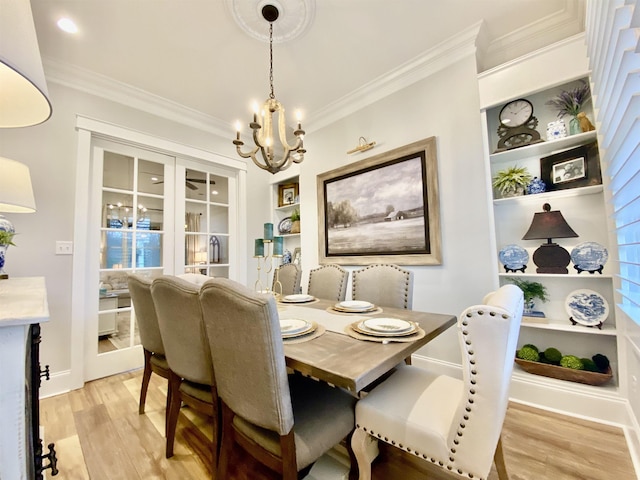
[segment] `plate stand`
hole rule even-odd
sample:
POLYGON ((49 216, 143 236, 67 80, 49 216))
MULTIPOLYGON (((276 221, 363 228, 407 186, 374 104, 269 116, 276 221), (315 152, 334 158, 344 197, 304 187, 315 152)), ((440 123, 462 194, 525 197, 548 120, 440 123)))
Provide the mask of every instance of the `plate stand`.
POLYGON ((514 273, 518 271, 520 271, 524 274, 527 267, 526 265, 525 265, 518 269, 512 269, 507 266, 508 265, 503 265, 506 273, 512 272, 514 273))
POLYGON ((600 265, 598 269, 592 270, 585 270, 576 265, 574 265, 574 267, 577 271, 578 274, 583 272, 583 271, 593 274, 596 272, 597 272, 602 275, 602 271, 604 267, 603 265, 600 265))
MULTIPOLYGON (((604 322, 600 321, 597 325, 581 325, 590 328, 596 327, 601 330, 604 322)), ((572 317, 570 317, 570 320, 573 326, 578 324, 578 322, 574 321, 572 317)))

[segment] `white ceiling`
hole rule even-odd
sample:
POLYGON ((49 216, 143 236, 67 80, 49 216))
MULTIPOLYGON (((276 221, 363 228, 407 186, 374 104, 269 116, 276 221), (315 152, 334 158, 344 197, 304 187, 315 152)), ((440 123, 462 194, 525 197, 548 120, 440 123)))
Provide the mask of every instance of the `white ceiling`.
MULTIPOLYGON (((31 0, 39 43, 48 81, 75 86, 117 99, 117 90, 174 109, 231 133, 236 120, 248 123, 253 101, 263 102, 269 95, 269 45, 244 32, 233 18, 232 7, 235 2, 247 11, 258 11, 264 0, 31 0), (74 36, 57 29, 56 21, 62 16, 70 16, 81 30, 74 36)), ((399 68, 470 32, 483 21, 478 40, 480 70, 485 69, 575 34, 584 31, 584 0, 277 0, 286 12, 274 25, 274 35, 287 35, 277 29, 289 19, 285 14, 311 5, 309 25, 296 39, 274 44, 274 80, 276 97, 285 105, 292 123, 294 108, 303 111, 303 126, 315 121, 363 88, 392 77, 399 68)), ((262 19, 266 36, 269 25, 262 19)))

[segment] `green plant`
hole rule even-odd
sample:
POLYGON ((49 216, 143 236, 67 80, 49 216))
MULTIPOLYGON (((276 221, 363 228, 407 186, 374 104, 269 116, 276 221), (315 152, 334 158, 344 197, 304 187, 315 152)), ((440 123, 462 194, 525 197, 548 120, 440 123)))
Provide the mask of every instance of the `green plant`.
POLYGON ((498 171, 496 175, 493 178, 493 187, 497 189, 501 194, 503 196, 516 193, 520 189, 524 189, 531 181, 533 177, 525 167, 512 166, 504 170, 498 171))
POLYGON ((583 106, 591 97, 589 86, 585 80, 577 87, 568 91, 563 91, 545 103, 547 105, 553 107, 558 111, 558 117, 562 119, 565 115, 569 115, 575 117, 581 110, 583 106))
POLYGON ((530 302, 537 298, 544 302, 548 301, 548 293, 546 288, 542 283, 536 282, 510 277, 509 276, 508 280, 515 285, 520 288, 523 292, 525 304, 530 302))
POLYGON ((12 240, 15 235, 15 232, 8 232, 4 230, 0 230, 0 245, 11 245, 15 246, 15 245, 12 240))
POLYGON ((292 223, 294 221, 299 221, 300 219, 300 214, 299 209, 296 208, 292 213, 290 218, 291 218, 292 223))

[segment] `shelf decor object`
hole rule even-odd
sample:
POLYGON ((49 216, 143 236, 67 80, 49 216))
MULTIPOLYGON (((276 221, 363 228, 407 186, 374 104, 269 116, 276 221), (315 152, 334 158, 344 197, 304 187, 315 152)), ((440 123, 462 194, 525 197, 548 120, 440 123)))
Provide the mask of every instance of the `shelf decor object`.
MULTIPOLYGON (((277 294, 277 292, 272 292, 270 287, 269 276, 273 270, 273 258, 280 258, 284 256, 283 245, 283 236, 273 236, 273 224, 269 223, 264 223, 264 238, 255 239, 254 256, 257 260, 257 278, 254 287, 256 291, 264 293, 270 293, 277 294), (262 270, 265 270, 267 288, 265 289, 261 276, 262 270)), ((279 289, 282 294, 282 286, 277 277, 277 269, 275 269, 276 280, 273 284, 275 290, 279 289)))
POLYGON ((526 167, 519 167, 515 165, 502 170, 498 171, 493 178, 492 186, 499 191, 502 198, 507 198, 524 195, 525 190, 533 178, 526 167))
POLYGON ((557 379, 575 382, 595 386, 601 385, 611 380, 613 376, 610 366, 606 373, 593 372, 584 370, 577 370, 565 367, 537 362, 516 358, 515 361, 525 372, 557 379))
MULTIPOLYGON (((588 83, 582 79, 579 85, 572 89, 568 90, 564 90, 545 103, 558 111, 558 118, 562 119, 565 116, 570 116, 569 127, 570 135, 574 135, 582 132, 589 131, 588 129, 582 130, 579 116, 581 112, 586 119, 586 115, 582 110, 585 104, 591 99, 591 95, 588 83)), ((585 128, 589 128, 590 123, 587 119, 587 123, 585 123, 585 128)))
POLYGON ((301 163, 304 159, 305 150, 303 145, 304 131, 301 126, 299 111, 297 115, 297 127, 293 133, 297 140, 290 146, 287 140, 287 129, 284 106, 275 98, 273 82, 273 23, 278 19, 280 12, 277 6, 267 3, 262 8, 261 12, 264 19, 269 23, 270 81, 270 96, 264 103, 260 111, 256 104, 254 108, 253 121, 248 125, 251 129, 255 148, 247 152, 242 152, 241 148, 244 144, 240 137, 240 123, 236 125, 237 135, 233 143, 236 147, 237 154, 243 158, 251 158, 256 166, 273 174, 286 169, 293 163, 301 163), (274 129, 273 115, 278 112, 277 124, 274 129), (281 145, 276 146, 274 142, 277 136, 281 145), (282 152, 280 158, 276 158, 276 152, 282 152), (261 156, 261 161, 255 156, 259 151, 261 156))
POLYGON ((593 275, 595 272, 602 273, 604 266, 608 259, 608 252, 605 247, 596 242, 585 242, 576 246, 571 252, 571 260, 577 273, 588 272, 593 275))
MULTIPOLYGON (((0 157, 0 171, 3 173, 0 176, 0 212, 21 213, 32 213, 36 211, 29 169, 26 165, 11 159, 0 157)), ((0 279, 5 279, 9 278, 8 274, 4 271, 4 267, 7 249, 10 245, 14 245, 12 241, 15 231, 13 224, 0 214, 0 232, 3 234, 0 237, 0 279)))
POLYGON ((596 141, 541 158, 540 163, 541 178, 545 183, 548 191, 554 191, 602 184, 601 172, 598 149, 596 141))
POLYGON ((574 325, 578 324, 589 327, 596 327, 600 330, 604 322, 607 318, 609 314, 609 306, 607 300, 597 292, 589 289, 579 289, 570 293, 565 300, 565 310, 572 324, 574 325))
POLYGON ((543 141, 536 129, 539 120, 533 115, 533 106, 530 101, 521 98, 509 102, 503 106, 499 113, 498 117, 500 124, 496 132, 500 138, 497 144, 496 153, 536 143, 543 141))
POLYGON ((568 224, 559 210, 551 211, 550 203, 546 203, 542 206, 544 211, 535 213, 531 225, 529 229, 521 239, 526 240, 546 239, 547 243, 541 245, 533 254, 533 260, 537 267, 537 273, 565 274, 569 273, 567 267, 571 260, 569 252, 564 248, 552 242, 552 238, 568 238, 579 237, 576 233, 568 224))
POLYGON ((502 263, 506 273, 520 271, 524 274, 529 260, 529 254, 525 249, 518 245, 514 244, 510 244, 502 248, 499 253, 499 261, 502 263))

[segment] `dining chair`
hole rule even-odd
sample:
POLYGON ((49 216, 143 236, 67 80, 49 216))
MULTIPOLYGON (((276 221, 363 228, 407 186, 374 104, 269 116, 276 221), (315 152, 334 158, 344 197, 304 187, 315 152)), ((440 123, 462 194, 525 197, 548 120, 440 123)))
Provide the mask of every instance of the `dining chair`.
POLYGON ((166 275, 157 278, 152 282, 151 290, 170 372, 169 384, 171 400, 167 417, 166 458, 173 456, 174 442, 178 418, 182 402, 212 418, 213 422, 212 469, 216 469, 218 456, 220 429, 218 401, 210 349, 204 325, 199 296, 200 286, 181 278, 166 275))
POLYGON ((361 300, 368 301, 377 305, 397 308, 412 309, 413 283, 413 272, 405 270, 393 264, 373 264, 352 273, 352 296, 353 300, 361 300))
POLYGON ((288 264, 284 264, 276 269, 273 278, 272 291, 284 295, 300 294, 300 289, 302 272, 296 264, 290 263, 288 264), (277 281, 280 281, 280 287, 277 286, 277 281))
POLYGON ((317 298, 339 301, 345 300, 349 272, 338 265, 334 264, 327 264, 311 270, 309 274, 309 280, 307 293, 317 298))
POLYGON ((369 480, 371 476, 371 462, 378 454, 378 442, 381 440, 431 464, 468 479, 486 479, 494 459, 500 480, 508 480, 501 442, 501 431, 508 404, 510 383, 523 309, 523 293, 516 285, 506 285, 484 297, 483 305, 475 305, 463 310, 457 321, 458 338, 462 356, 462 379, 441 375, 410 365, 402 365, 386 380, 358 402, 356 409, 356 430, 352 439, 353 450, 357 460, 361 480, 369 480))
MULTIPOLYGON (((152 281, 145 277, 129 273, 127 282, 134 311, 144 355, 144 366, 139 404, 139 414, 144 414, 147 393, 151 374, 154 373, 168 380, 170 376, 170 371, 166 358, 151 290, 152 281)), ((166 414, 167 414, 170 401, 169 391, 168 389, 166 414)))
POLYGON ((306 473, 317 459, 345 438, 349 439, 354 427, 353 413, 355 398, 343 390, 298 374, 287 375, 283 343, 275 300, 272 296, 259 294, 229 279, 217 278, 203 285, 200 297, 215 370, 216 381, 222 409, 222 443, 218 468, 218 478, 227 479, 230 454, 238 445, 259 462, 275 472, 284 480, 298 479, 298 472, 306 473))

